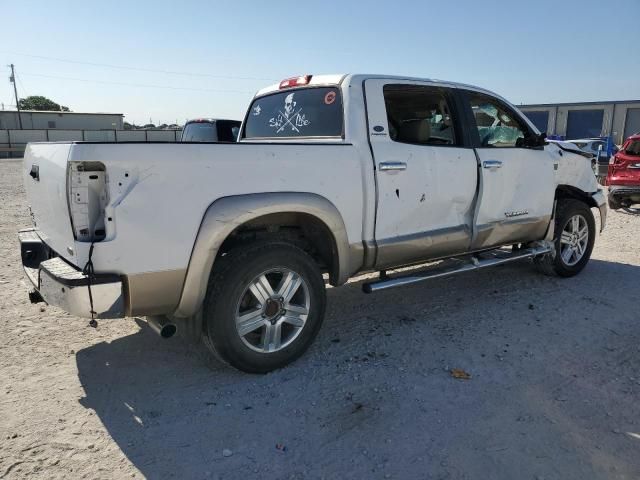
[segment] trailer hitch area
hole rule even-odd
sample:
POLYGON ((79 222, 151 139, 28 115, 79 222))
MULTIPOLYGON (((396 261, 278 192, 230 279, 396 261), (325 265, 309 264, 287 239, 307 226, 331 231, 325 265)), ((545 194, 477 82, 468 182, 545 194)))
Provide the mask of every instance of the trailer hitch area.
POLYGON ((32 304, 35 304, 44 302, 44 300, 40 293, 36 290, 34 289, 28 292, 29 299, 32 304))

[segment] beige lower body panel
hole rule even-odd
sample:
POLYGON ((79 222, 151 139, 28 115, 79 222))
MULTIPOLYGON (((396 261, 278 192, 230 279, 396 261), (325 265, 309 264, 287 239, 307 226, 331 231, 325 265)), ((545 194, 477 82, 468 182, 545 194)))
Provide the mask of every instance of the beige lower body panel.
POLYGON ((380 240, 377 244, 378 248, 375 269, 381 269, 405 265, 440 257, 459 254, 468 251, 471 240, 471 233, 469 228, 465 225, 447 228, 415 234, 380 240))
POLYGON ((126 276, 127 301, 127 316, 170 314, 177 308, 181 295, 187 269, 173 270, 143 273, 126 276))
POLYGON ((477 250, 513 243, 525 242, 543 239, 548 229, 551 218, 550 214, 549 216, 511 220, 477 226, 475 232, 471 248, 477 250))

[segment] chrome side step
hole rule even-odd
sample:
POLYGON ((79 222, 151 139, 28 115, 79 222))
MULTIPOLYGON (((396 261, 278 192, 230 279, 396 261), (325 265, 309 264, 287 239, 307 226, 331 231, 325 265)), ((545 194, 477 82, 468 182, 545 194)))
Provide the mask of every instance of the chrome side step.
POLYGON ((488 267, 528 258, 552 252, 552 246, 547 244, 519 250, 511 251, 500 249, 464 257, 456 257, 428 269, 392 278, 386 277, 376 281, 364 283, 362 287, 364 293, 372 293, 377 291, 416 283, 431 279, 438 278, 488 267))

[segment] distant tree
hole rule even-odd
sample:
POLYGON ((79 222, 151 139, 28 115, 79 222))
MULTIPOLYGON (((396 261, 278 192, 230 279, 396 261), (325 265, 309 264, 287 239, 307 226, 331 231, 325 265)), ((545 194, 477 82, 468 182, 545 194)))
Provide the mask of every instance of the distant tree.
POLYGON ((146 124, 142 127, 145 129, 154 129, 157 127, 152 123, 148 123, 150 124, 146 124))
POLYGON ((126 130, 130 130, 134 128, 136 126, 131 124, 130 123, 125 121, 124 124, 124 129, 126 130))
POLYGON ((62 106, 47 98, 43 96, 29 96, 19 100, 19 105, 20 109, 25 110, 50 111, 64 111, 66 112, 70 111, 68 107, 62 106))

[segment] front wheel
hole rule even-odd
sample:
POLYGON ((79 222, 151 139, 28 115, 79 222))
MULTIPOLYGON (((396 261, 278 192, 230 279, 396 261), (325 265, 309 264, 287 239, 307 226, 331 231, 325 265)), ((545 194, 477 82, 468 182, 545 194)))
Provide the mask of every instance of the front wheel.
POLYGON ((544 273, 557 275, 563 277, 570 277, 576 275, 585 267, 589 260, 593 249, 595 238, 595 220, 589 207, 581 201, 570 199, 564 199, 559 201, 556 211, 554 245, 556 251, 552 254, 547 254, 535 259, 535 262, 544 273))
POLYGON ((324 281, 316 262, 305 252, 292 244, 281 242, 272 242, 243 247, 233 250, 219 259, 211 277, 203 311, 205 343, 216 356, 239 370, 252 373, 265 373, 284 366, 302 355, 313 341, 323 321, 326 299, 324 281))

